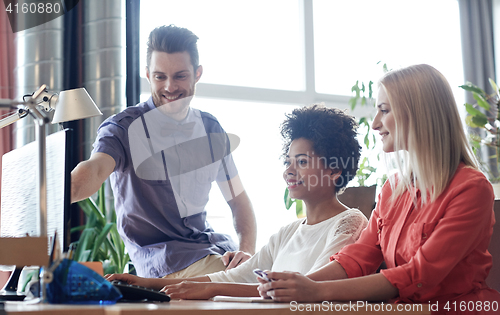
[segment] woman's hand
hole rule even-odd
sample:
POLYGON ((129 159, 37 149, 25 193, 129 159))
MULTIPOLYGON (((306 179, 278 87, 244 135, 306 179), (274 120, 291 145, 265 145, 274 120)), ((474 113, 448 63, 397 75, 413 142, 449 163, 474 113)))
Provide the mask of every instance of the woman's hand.
POLYGON ((266 271, 267 275, 273 281, 269 282, 262 279, 257 278, 261 284, 259 285, 258 290, 260 295, 265 298, 271 298, 276 301, 283 302, 288 302, 292 301, 301 302, 311 302, 322 301, 321 294, 320 284, 296 272, 274 272, 266 271))
POLYGON ((233 252, 227 252, 222 256, 222 260, 223 264, 227 267, 226 271, 236 267, 252 257, 252 255, 246 252, 240 251, 237 251, 233 252))
POLYGON ((126 273, 122 274, 108 274, 104 276, 105 279, 109 281, 117 280, 128 284, 140 286, 145 287, 150 287, 149 279, 140 277, 131 274, 127 274, 126 273))
POLYGON ((165 286, 161 291, 168 295, 173 299, 198 300, 207 300, 217 295, 215 291, 215 287, 218 283, 204 282, 198 282, 184 281, 177 284, 169 285, 165 286))

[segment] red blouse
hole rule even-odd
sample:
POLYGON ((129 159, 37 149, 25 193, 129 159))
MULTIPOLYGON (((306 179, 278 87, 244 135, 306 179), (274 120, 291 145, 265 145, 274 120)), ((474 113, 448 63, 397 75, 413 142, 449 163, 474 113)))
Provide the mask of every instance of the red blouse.
POLYGON ((388 267, 380 272, 399 290, 398 302, 419 303, 439 302, 440 308, 449 301, 497 301, 500 305, 500 294, 486 286, 485 280, 492 265, 492 258, 487 249, 491 238, 494 221, 493 203, 494 197, 491 185, 481 172, 461 164, 448 186, 437 200, 422 207, 415 207, 421 200, 420 191, 416 189, 407 191, 393 202, 390 198, 392 191, 389 182, 385 183, 368 225, 356 243, 345 247, 338 253, 332 256, 330 260, 337 260, 344 268, 349 278, 373 274, 383 260, 388 267))

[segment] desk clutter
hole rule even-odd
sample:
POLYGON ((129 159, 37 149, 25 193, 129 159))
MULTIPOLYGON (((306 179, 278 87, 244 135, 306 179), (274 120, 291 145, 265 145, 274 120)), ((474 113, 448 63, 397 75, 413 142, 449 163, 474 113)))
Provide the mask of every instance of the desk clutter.
MULTIPOLYGON (((101 305, 114 304, 119 301, 124 302, 170 302, 170 297, 163 293, 150 289, 116 281, 112 283, 104 279, 102 264, 97 267, 91 263, 81 263, 67 258, 72 256, 72 251, 62 255, 56 231, 52 239, 48 265, 40 264, 41 267, 35 266, 15 267, 7 284, 0 292, 0 301, 32 301, 37 300, 54 304, 97 304, 101 305)), ((14 261, 14 266, 18 266, 25 261, 14 261)), ((39 247, 44 248, 47 241, 46 237, 42 243, 39 247)), ((17 240, 13 238, 5 240, 12 242, 17 240)))
POLYGON ((69 259, 62 259, 52 272, 52 279, 46 279, 46 298, 49 303, 64 304, 113 304, 123 297, 119 290, 97 273, 89 268, 69 259))
POLYGON ((40 296, 40 289, 39 274, 44 277, 46 289, 46 293, 45 301, 52 304, 97 304, 102 305, 119 303, 156 302, 169 302, 171 297, 161 292, 147 288, 129 284, 115 280, 110 282, 106 280, 97 272, 80 263, 67 259, 54 262, 48 277, 44 275, 43 266, 41 270, 37 267, 26 267, 22 269, 15 269, 11 283, 16 282, 18 287, 11 284, 9 286, 10 291, 6 291, 0 294, 0 301, 26 301, 40 296))

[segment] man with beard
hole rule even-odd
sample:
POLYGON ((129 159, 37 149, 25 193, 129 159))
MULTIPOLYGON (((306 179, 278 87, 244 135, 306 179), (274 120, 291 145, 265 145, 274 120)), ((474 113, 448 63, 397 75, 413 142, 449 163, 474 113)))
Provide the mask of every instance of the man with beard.
POLYGON ((150 34, 148 42, 146 75, 151 87, 151 96, 147 101, 126 109, 103 122, 99 128, 90 160, 81 162, 72 172, 72 203, 93 195, 109 176, 114 194, 118 229, 139 276, 146 277, 190 277, 232 268, 246 260, 255 252, 256 224, 252 206, 240 180, 231 155, 231 137, 226 134, 214 116, 190 107, 196 84, 204 71, 198 60, 197 36, 187 29, 171 25, 156 28, 150 34), (235 228, 239 238, 239 251, 229 236, 215 232, 207 222, 205 209, 211 185, 215 180, 232 211, 235 228))

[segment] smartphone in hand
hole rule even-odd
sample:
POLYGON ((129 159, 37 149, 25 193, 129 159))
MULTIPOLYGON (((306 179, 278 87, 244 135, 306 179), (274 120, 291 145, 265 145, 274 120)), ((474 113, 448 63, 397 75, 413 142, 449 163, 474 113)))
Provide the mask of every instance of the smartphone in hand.
POLYGON ((260 278, 268 282, 271 282, 272 281, 265 272, 259 269, 254 269, 253 272, 260 278))

